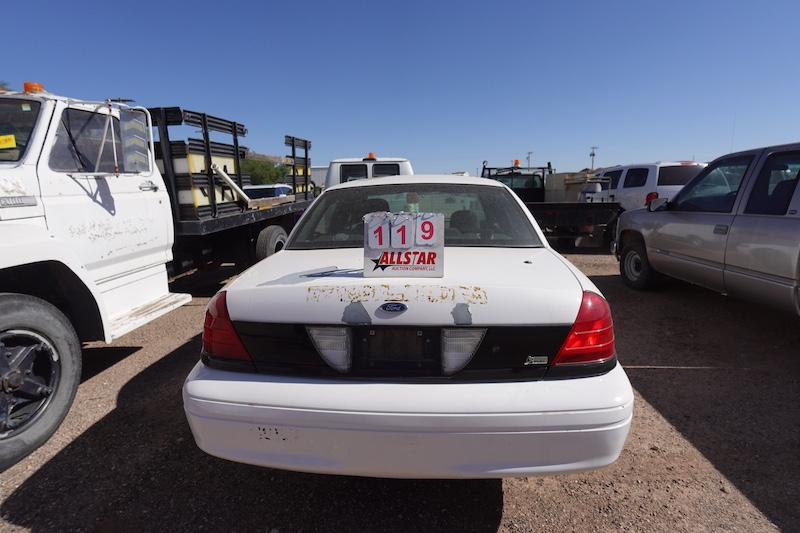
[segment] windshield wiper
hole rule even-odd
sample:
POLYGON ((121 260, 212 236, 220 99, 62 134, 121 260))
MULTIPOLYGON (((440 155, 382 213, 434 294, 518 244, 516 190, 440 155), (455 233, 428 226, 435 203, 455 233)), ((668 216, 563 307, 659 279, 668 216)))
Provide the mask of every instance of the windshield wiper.
POLYGON ((80 171, 88 171, 90 168, 90 163, 87 156, 82 153, 78 147, 76 142, 71 132, 70 126, 65 122, 62 116, 62 123, 66 131, 72 147, 76 156, 78 157, 78 161, 82 167, 80 171))

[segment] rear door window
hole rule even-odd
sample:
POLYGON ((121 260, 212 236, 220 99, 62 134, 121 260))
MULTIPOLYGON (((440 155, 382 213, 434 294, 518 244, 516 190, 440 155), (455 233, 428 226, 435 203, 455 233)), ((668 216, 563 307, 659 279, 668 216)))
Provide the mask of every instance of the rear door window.
POLYGON ((395 176, 400 174, 399 164, 395 163, 376 163, 372 165, 373 177, 395 176))
POLYGON ((646 185, 649 170, 646 168, 629 168, 625 176, 624 184, 624 188, 642 187, 646 185))
POLYGON ((800 171, 800 152, 786 152, 771 155, 764 164, 752 189, 749 197, 745 212, 751 214, 782 215, 786 214, 797 185, 800 171))
POLYGON ((616 189, 619 183, 623 170, 619 170, 609 171, 604 174, 604 177, 610 178, 610 189, 616 189))
POLYGON ((685 166, 670 166, 660 167, 658 171, 658 177, 657 186, 683 186, 698 174, 704 168, 699 165, 687 165, 685 166))
POLYGON ((363 164, 349 164, 345 165, 341 165, 340 174, 342 184, 349 181, 353 181, 367 179, 367 165, 363 164))

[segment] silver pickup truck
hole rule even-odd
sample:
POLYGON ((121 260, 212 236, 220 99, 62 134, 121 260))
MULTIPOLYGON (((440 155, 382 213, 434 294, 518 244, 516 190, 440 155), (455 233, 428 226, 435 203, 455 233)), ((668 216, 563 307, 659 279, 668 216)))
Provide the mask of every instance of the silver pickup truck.
POLYGON ((620 272, 624 282, 632 288, 643 290, 653 287, 661 274, 677 278, 726 294, 771 305, 800 315, 800 189, 797 184, 800 171, 800 143, 755 149, 726 155, 712 162, 670 201, 660 198, 652 202, 648 208, 625 212, 619 220, 614 250, 620 262, 620 272))

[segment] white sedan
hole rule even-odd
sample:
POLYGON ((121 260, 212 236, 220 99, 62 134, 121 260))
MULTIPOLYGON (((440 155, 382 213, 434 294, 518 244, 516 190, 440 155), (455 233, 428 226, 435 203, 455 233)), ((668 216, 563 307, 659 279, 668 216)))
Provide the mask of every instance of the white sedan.
POLYGON ((603 467, 618 459, 631 424, 634 397, 627 376, 616 360, 611 308, 591 281, 549 246, 533 218, 513 193, 498 181, 456 176, 402 176, 347 183, 327 189, 306 212, 290 236, 284 250, 255 265, 211 299, 205 318, 202 359, 189 374, 183 389, 184 408, 198 446, 211 455, 235 461, 294 471, 381 477, 424 478, 491 478, 561 473, 603 467), (430 212, 433 222, 416 226, 418 241, 432 236, 437 223, 445 235, 437 251, 380 252, 373 257, 366 247, 402 244, 381 241, 380 219, 373 230, 370 212, 402 222, 430 212))

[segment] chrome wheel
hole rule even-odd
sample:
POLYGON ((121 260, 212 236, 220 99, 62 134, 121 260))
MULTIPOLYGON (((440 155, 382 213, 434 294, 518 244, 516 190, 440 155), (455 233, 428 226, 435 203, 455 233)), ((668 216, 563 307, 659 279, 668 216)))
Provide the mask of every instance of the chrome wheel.
POLYGON ((29 330, 17 329, 0 332, 0 440, 9 438, 23 431, 32 424, 47 408, 58 384, 61 372, 61 363, 57 352, 52 343, 38 333, 29 330))

